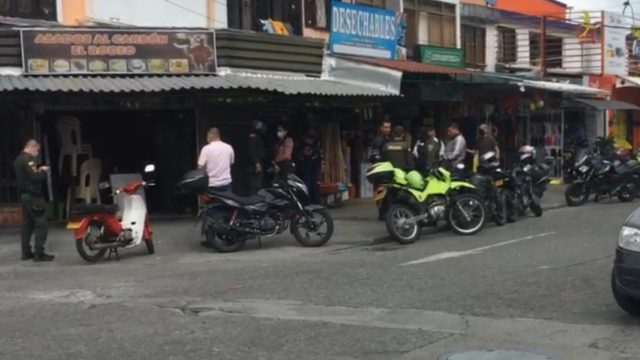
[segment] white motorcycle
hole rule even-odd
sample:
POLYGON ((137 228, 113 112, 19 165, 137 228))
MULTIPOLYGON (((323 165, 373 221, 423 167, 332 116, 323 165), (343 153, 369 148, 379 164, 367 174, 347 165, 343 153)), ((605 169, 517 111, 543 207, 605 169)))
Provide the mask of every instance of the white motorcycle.
MULTIPOLYGON (((113 254, 119 259, 118 249, 123 248, 128 249, 136 246, 144 242, 150 255, 155 252, 152 237, 153 233, 149 223, 146 204, 144 199, 138 192, 139 188, 154 186, 153 182, 135 180, 115 190, 113 195, 123 195, 123 210, 121 218, 117 215, 120 207, 116 204, 79 204, 72 208, 71 216, 67 228, 74 230, 77 251, 82 258, 88 262, 98 262, 109 250, 109 257, 113 254)), ((145 170, 145 175, 155 171, 155 165, 146 165, 145 170)), ((107 181, 100 184, 101 190, 111 187, 107 181)))

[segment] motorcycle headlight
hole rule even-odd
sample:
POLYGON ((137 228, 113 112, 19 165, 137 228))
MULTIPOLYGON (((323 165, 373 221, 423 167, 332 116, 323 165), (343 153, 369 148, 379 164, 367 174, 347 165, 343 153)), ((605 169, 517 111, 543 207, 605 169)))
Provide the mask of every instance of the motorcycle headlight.
POLYGON ((627 226, 623 226, 620 231, 618 239, 618 246, 623 249, 636 252, 640 252, 640 229, 635 228, 627 226))

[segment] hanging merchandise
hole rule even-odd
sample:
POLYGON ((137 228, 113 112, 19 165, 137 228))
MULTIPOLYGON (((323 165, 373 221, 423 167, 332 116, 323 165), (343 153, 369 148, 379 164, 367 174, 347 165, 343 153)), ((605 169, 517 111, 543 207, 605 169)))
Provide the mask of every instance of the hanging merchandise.
POLYGON ((340 126, 338 121, 330 121, 324 129, 323 140, 323 149, 325 156, 325 171, 323 172, 321 181, 326 184, 346 183, 345 163, 344 159, 345 159, 342 149, 342 143, 340 133, 340 126))
POLYGON ((616 148, 632 149, 632 146, 628 140, 628 136, 627 135, 628 131, 627 120, 627 116, 625 112, 620 111, 616 111, 614 115, 612 127, 612 133, 614 140, 616 148))

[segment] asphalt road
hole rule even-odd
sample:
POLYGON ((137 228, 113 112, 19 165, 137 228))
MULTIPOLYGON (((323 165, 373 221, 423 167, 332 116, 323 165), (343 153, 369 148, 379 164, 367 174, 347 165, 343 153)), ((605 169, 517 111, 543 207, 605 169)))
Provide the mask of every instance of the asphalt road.
POLYGON ((156 255, 148 256, 143 246, 123 254, 122 259, 88 266, 77 256, 69 233, 62 229, 52 230, 49 248, 59 256, 52 265, 18 261, 19 249, 15 233, 0 231, 0 359, 273 359, 282 360, 293 359, 438 359, 451 352, 473 349, 509 349, 540 353, 554 359, 640 359, 640 321, 631 318, 616 307, 610 292, 609 279, 617 235, 621 223, 638 205, 613 201, 576 208, 564 208, 547 211, 542 218, 529 217, 505 227, 490 226, 474 237, 459 237, 447 232, 426 231, 420 241, 408 247, 384 241, 384 225, 358 216, 342 218, 336 222, 336 236, 326 247, 314 249, 301 248, 289 236, 264 241, 262 248, 250 243, 242 253, 214 254, 199 247, 198 231, 185 221, 156 223, 156 255))

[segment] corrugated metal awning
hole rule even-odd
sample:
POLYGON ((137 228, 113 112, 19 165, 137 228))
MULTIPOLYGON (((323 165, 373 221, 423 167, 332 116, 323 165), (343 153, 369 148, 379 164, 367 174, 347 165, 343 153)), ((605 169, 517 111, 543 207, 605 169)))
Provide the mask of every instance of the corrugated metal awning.
POLYGON ((609 100, 587 99, 573 99, 574 102, 586 105, 597 110, 640 110, 640 107, 632 104, 620 101, 614 100, 609 100))
POLYGON ((239 76, 235 75, 219 76, 208 75, 202 76, 129 76, 125 77, 109 76, 26 76, 0 75, 0 93, 20 91, 39 92, 90 93, 141 93, 148 92, 155 93, 185 90, 236 90, 240 89, 268 91, 291 95, 348 96, 398 96, 392 92, 363 86, 359 86, 335 81, 308 77, 293 77, 239 76))
POLYGON ((552 91, 573 94, 597 95, 608 94, 610 91, 590 87, 566 83, 546 81, 520 80, 516 82, 519 86, 535 88, 536 89, 552 91))
POLYGON ((461 69, 417 62, 409 60, 401 61, 386 59, 349 56, 340 56, 342 57, 367 64, 372 65, 380 66, 408 73, 423 73, 434 74, 457 75, 467 75, 474 73, 463 69, 461 69))

